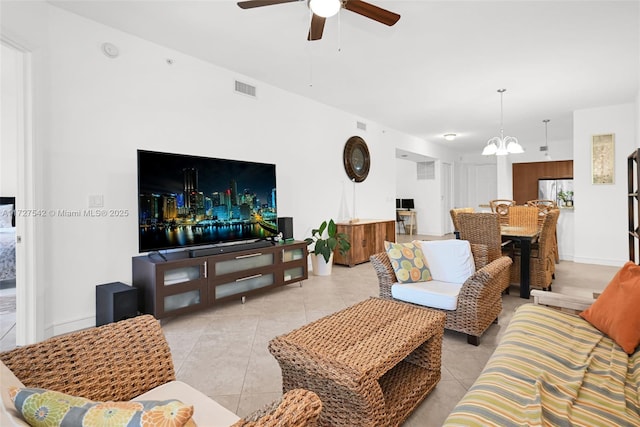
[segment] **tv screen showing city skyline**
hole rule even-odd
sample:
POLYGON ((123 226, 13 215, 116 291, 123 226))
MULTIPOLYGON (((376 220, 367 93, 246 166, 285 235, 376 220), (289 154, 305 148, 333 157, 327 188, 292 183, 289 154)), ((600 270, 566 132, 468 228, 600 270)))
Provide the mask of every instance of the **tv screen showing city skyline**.
POLYGON ((140 252, 242 240, 262 239, 277 234, 276 181, 275 165, 264 163, 138 150, 139 246, 140 252))

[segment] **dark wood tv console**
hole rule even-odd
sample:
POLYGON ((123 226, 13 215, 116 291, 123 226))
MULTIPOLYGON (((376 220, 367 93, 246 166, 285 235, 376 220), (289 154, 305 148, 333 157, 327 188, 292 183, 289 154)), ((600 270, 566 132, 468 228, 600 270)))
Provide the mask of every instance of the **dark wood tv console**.
POLYGON ((270 246, 191 258, 188 251, 163 254, 166 260, 156 254, 133 257, 132 261, 133 275, 133 286, 139 289, 139 309, 142 313, 151 314, 158 318, 187 313, 213 305, 218 302, 236 298, 242 298, 268 289, 308 279, 307 244, 301 241, 278 243, 270 246))

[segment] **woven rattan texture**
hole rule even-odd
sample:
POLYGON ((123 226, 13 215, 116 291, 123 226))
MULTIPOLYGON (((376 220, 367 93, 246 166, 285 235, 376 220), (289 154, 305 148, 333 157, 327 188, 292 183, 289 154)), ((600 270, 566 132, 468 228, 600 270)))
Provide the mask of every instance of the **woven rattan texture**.
POLYGON ((0 358, 25 386, 49 389, 98 401, 112 400, 116 401, 129 400, 160 385, 175 379, 174 369, 169 347, 165 339, 158 321, 149 314, 130 319, 49 339, 36 344, 21 347, 0 354, 0 358))
POLYGON ((490 262, 495 260, 502 256, 502 241, 501 232, 498 214, 494 213, 458 213, 459 233, 460 239, 468 241, 473 244, 479 244, 486 245, 490 262))
POLYGON ((296 388, 304 388, 316 392, 324 405, 321 414, 321 425, 382 427, 400 425, 440 379, 440 373, 442 338, 445 316, 440 312, 393 301, 376 298, 371 298, 346 309, 323 318, 284 335, 274 338, 268 348, 281 365, 284 391, 296 388))
POLYGON ((454 208, 450 210, 450 214, 452 221, 454 229, 454 231, 458 231, 459 229, 458 223, 457 216, 460 213, 471 213, 475 212, 474 208, 470 207, 467 207, 463 208, 454 208))
POLYGON ((509 226, 529 228, 532 229, 537 229, 538 227, 539 209, 536 207, 520 205, 510 206, 508 212, 508 218, 509 226))
MULTIPOLYGON (((458 299, 456 310, 439 310, 446 314, 445 328, 476 337, 480 337, 484 332, 497 318, 502 309, 502 302, 501 293, 509 284, 509 278, 512 262, 509 257, 503 256, 492 262, 487 264, 486 246, 472 243, 471 248, 476 264, 477 271, 463 284, 458 299)), ((371 256, 370 261, 376 272, 379 283, 379 293, 382 298, 392 299, 391 287, 397 280, 393 269, 386 253, 382 252, 371 256)))
POLYGON ((283 397, 245 417, 234 424, 230 427, 314 427, 319 426, 319 418, 322 407, 322 404, 318 396, 313 392, 302 389, 293 389, 284 394, 283 397))
MULTIPOLYGON (((538 215, 538 226, 541 230, 546 214, 552 210, 558 211, 558 215, 560 215, 560 211, 554 201, 552 205, 538 204, 537 206, 539 210, 538 215)), ((557 236, 557 225, 556 227, 556 231, 554 235, 554 249, 555 262, 557 263, 560 261, 559 256, 559 252, 557 236)), ((544 200, 538 201, 533 200, 526 203, 545 202, 548 202, 544 200)), ((555 273, 555 267, 554 270, 555 273)))
MULTIPOLYGON (((532 248, 530 262, 530 289, 548 289, 551 285, 555 271, 556 251, 556 228, 559 215, 559 209, 553 209, 545 215, 542 227, 536 245, 532 248)), ((511 271, 511 283, 520 283, 520 255, 517 251, 514 255, 513 267, 511 271)))
POLYGON ((500 199, 496 199, 489 202, 491 211, 498 214, 500 225, 508 225, 508 210, 510 206, 516 205, 516 201, 512 200, 500 199))

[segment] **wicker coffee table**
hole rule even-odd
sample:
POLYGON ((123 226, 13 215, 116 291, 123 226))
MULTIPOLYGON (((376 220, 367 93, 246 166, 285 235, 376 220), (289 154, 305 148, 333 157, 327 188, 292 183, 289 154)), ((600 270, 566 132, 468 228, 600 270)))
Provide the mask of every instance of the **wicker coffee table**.
POLYGON ((440 379, 442 340, 445 317, 444 313, 391 300, 371 298, 360 303, 311 323, 284 335, 274 338, 269 344, 269 349, 281 366, 284 392, 296 388, 303 388, 314 391, 322 400, 321 425, 342 426, 364 426, 379 427, 400 425, 431 391, 440 379))

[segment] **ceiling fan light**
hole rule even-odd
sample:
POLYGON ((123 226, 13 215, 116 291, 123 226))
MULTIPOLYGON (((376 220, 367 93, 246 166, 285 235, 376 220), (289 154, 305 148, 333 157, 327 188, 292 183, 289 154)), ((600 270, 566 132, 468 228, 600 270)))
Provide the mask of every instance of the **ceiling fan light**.
POLYGON ((310 0, 309 6, 314 14, 322 17, 326 18, 336 15, 340 9, 341 5, 341 0, 310 0))

